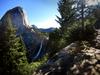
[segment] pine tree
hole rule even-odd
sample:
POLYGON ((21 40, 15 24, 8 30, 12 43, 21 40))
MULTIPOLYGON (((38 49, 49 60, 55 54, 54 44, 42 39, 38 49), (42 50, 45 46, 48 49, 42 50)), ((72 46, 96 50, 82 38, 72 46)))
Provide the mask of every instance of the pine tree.
POLYGON ((19 37, 16 36, 16 29, 13 27, 11 22, 9 18, 9 14, 7 18, 7 19, 4 24, 3 26, 6 28, 2 28, 2 25, 0 28, 1 31, 0 32, 3 32, 1 33, 2 37, 0 37, 0 75, 28 75, 28 70, 30 69, 26 70, 28 69, 26 68, 28 64, 26 56, 26 50, 21 38, 21 36, 19 37), (3 30, 5 31, 2 31, 3 30))
POLYGON ((60 18, 59 16, 57 16, 58 20, 57 21, 61 26, 61 30, 64 31, 68 28, 67 27, 71 25, 75 20, 75 14, 76 12, 74 7, 75 1, 76 0, 60 0, 58 4, 58 10, 60 14, 60 18))
POLYGON ((64 33, 64 30, 67 30, 68 27, 74 25, 75 22, 79 22, 78 23, 81 27, 83 30, 84 30, 86 18, 89 18, 87 17, 91 16, 92 10, 91 11, 91 6, 89 6, 87 5, 87 1, 85 0, 60 0, 58 4, 58 10, 60 14, 60 16, 61 17, 57 16, 58 20, 56 21, 61 25, 61 29, 64 33))
POLYGON ((66 42, 65 38, 66 34, 65 36, 68 27, 72 25, 75 20, 75 9, 71 6, 74 4, 74 0, 60 0, 58 3, 58 10, 60 14, 60 18, 59 16, 57 16, 58 20, 55 20, 61 25, 60 29, 56 29, 54 32, 49 34, 49 39, 48 46, 50 49, 49 48, 50 53, 49 51, 50 56, 57 52, 61 49, 67 45, 66 42))
MULTIPOLYGON (((87 5, 87 1, 85 0, 60 0, 58 4, 58 10, 59 12, 61 17, 58 17, 57 15, 58 20, 56 21, 61 25, 60 30, 61 28, 61 32, 63 39, 65 36, 66 40, 67 40, 70 36, 70 34, 73 35, 75 35, 73 34, 75 31, 73 28, 77 29, 76 30, 77 33, 78 31, 77 35, 80 37, 75 36, 77 37, 76 38, 83 40, 85 36, 85 34, 86 26, 90 24, 93 25, 94 19, 92 14, 91 16, 92 10, 91 6, 89 6, 87 5), (67 36, 68 38, 66 38, 67 36)), ((74 38, 73 40, 75 41, 74 38)), ((75 34, 76 35, 76 32, 75 34)))

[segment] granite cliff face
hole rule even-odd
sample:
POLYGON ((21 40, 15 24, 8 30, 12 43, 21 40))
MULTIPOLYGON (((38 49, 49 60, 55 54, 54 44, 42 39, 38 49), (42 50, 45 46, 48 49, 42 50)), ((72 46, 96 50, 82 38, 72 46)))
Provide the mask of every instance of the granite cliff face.
POLYGON ((25 28, 29 29, 30 28, 27 17, 26 16, 26 15, 21 7, 16 7, 10 10, 5 14, 1 20, 3 23, 7 17, 9 17, 9 19, 10 19, 12 24, 17 28, 17 33, 18 31, 20 35, 21 34, 27 29, 25 28), (9 15, 10 16, 8 16, 8 15, 9 15))
MULTIPOLYGON (((29 57, 32 61, 33 60, 35 55, 36 55, 36 52, 37 54, 42 40, 44 39, 43 36, 42 36, 34 31, 35 30, 31 29, 31 27, 28 21, 27 17, 25 13, 21 7, 16 7, 6 12, 6 14, 2 17, 0 21, 0 25, 5 25, 9 24, 9 21, 11 25, 12 24, 17 30, 17 34, 16 32, 17 36, 21 36, 26 46, 26 47, 30 53, 29 57)), ((45 44, 44 43, 43 41, 42 46, 43 44, 42 48, 43 48, 45 44)), ((38 55, 39 57, 38 57, 35 59, 39 58, 41 56, 41 53, 40 56, 39 55, 38 53, 38 55)))

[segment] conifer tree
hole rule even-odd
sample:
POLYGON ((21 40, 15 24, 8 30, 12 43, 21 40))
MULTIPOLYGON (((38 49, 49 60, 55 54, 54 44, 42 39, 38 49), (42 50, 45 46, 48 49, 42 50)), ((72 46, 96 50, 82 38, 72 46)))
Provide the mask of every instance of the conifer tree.
POLYGON ((57 18, 58 18, 57 22, 61 25, 61 29, 62 31, 66 30, 66 28, 72 24, 75 20, 75 12, 76 14, 74 6, 75 2, 75 0, 60 0, 58 4, 58 10, 60 14, 60 18, 58 15, 57 18))
POLYGON ((60 25, 61 26, 60 29, 56 29, 54 32, 49 34, 49 40, 48 45, 50 49, 48 49, 52 52, 49 52, 50 56, 52 55, 64 47, 66 46, 64 45, 67 45, 65 40, 65 36, 67 29, 70 25, 72 25, 75 20, 75 8, 71 6, 75 3, 74 2, 73 0, 60 0, 58 3, 58 10, 60 14, 60 18, 59 16, 57 16, 58 20, 56 20, 60 25))
POLYGON ((26 50, 21 38, 21 36, 19 37, 16 36, 16 31, 11 22, 9 18, 9 14, 6 21, 5 19, 5 21, 4 25, 3 24, 0 28, 0 30, 2 37, 0 37, 0 75, 28 75, 28 70, 30 69, 25 68, 29 65, 28 64, 26 56, 26 50), (4 26, 4 28, 2 27, 4 26))
POLYGON ((84 31, 85 21, 87 16, 88 18, 90 16, 92 11, 91 10, 91 6, 89 6, 87 5, 87 1, 85 0, 60 0, 58 4, 58 10, 60 14, 60 18, 59 16, 57 16, 58 20, 57 21, 61 26, 62 31, 66 30, 69 26, 71 26, 75 24, 75 22, 78 22, 84 31))

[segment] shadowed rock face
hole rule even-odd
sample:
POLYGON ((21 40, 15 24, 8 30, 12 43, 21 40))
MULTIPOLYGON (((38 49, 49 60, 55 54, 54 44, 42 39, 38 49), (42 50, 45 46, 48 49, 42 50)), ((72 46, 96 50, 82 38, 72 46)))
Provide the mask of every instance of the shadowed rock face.
MULTIPOLYGON (((21 36, 26 46, 26 47, 31 54, 30 53, 29 57, 32 61, 34 54, 37 54, 34 52, 38 52, 38 48, 43 38, 42 36, 38 34, 33 30, 31 28, 26 15, 22 8, 20 7, 16 7, 12 9, 7 12, 2 18, 0 22, 0 25, 4 25, 11 24, 17 29, 17 34, 16 32, 17 36, 21 36)), ((44 46, 44 43, 43 44, 44 46)))

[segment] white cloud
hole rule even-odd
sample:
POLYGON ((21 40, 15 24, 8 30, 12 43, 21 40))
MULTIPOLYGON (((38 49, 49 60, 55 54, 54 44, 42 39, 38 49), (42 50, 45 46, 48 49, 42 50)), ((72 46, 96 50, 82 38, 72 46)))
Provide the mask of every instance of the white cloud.
POLYGON ((59 28, 61 26, 54 20, 56 19, 51 19, 53 18, 49 19, 43 21, 36 24, 38 28, 51 28, 49 27, 59 28))

